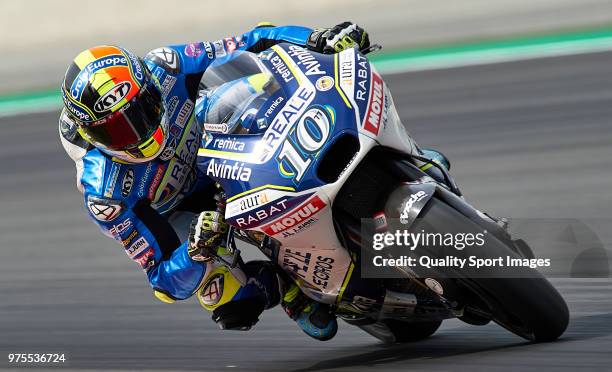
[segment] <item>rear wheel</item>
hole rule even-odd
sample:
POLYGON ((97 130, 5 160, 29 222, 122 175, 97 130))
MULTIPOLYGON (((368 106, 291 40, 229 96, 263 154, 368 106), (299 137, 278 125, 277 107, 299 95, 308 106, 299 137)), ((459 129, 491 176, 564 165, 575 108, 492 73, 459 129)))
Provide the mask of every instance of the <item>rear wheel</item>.
POLYGON ((374 337, 387 344, 398 343, 403 343, 419 341, 425 339, 434 334, 441 325, 442 321, 420 322, 404 322, 397 320, 384 320, 373 323, 357 325, 358 327, 374 337))
POLYGON ((400 343, 419 341, 429 337, 435 333, 441 325, 442 321, 420 322, 404 322, 397 320, 386 320, 385 322, 395 337, 395 342, 400 343))

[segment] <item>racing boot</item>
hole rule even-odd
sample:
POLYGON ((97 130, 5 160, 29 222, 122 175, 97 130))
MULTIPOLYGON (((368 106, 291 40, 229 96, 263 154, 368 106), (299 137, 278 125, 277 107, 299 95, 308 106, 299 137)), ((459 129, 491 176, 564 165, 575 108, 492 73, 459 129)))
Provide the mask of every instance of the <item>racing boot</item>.
POLYGON ((338 328, 337 320, 329 305, 320 303, 313 300, 304 295, 296 284, 293 282, 286 292, 281 303, 282 307, 291 319, 295 320, 299 327, 308 335, 315 339, 322 341, 327 341, 334 337, 338 328))

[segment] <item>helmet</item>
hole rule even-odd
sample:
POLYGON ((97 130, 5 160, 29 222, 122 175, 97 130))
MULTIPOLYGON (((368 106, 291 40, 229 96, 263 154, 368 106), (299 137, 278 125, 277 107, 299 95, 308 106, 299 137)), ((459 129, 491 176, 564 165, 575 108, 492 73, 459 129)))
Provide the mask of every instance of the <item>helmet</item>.
POLYGON ((163 151, 167 139, 168 126, 162 98, 159 87, 142 61, 129 51, 116 46, 97 46, 81 52, 74 60, 66 72, 61 88, 65 109, 71 119, 74 120, 82 137, 103 152, 127 162, 138 163, 152 160, 163 151))

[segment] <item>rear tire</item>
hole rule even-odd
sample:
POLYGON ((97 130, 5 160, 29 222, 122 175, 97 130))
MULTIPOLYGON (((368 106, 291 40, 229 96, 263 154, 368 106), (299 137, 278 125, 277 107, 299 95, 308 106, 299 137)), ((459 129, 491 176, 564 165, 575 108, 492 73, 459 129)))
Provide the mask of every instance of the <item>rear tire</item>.
POLYGON ((434 334, 443 321, 419 322, 404 322, 397 320, 388 320, 390 319, 367 324, 355 324, 350 321, 347 323, 356 325, 370 335, 387 344, 413 342, 422 340, 434 334))
POLYGON ((395 343, 402 343, 419 341, 429 337, 435 333, 441 325, 442 321, 420 322, 404 322, 397 320, 386 320, 385 322, 395 337, 395 343))

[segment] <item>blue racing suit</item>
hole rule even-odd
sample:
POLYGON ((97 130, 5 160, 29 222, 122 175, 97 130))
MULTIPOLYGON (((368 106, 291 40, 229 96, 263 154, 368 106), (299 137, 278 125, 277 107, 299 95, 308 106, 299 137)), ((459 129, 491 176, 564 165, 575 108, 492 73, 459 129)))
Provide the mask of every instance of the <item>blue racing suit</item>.
POLYGON ((273 306, 279 300, 270 288, 279 286, 277 279, 254 270, 245 276, 260 275, 260 280, 247 280, 216 264, 191 261, 187 251, 187 241, 181 241, 168 219, 178 210, 202 211, 216 209, 213 197, 215 190, 212 181, 194 166, 203 130, 195 119, 194 107, 203 73, 214 60, 237 50, 259 52, 283 41, 305 46, 312 29, 295 26, 273 27, 265 26, 256 28, 238 37, 230 37, 212 42, 202 42, 158 48, 147 54, 143 60, 158 85, 165 103, 166 117, 169 122, 169 136, 165 149, 157 159, 144 163, 125 163, 102 152, 86 142, 78 133, 75 123, 63 111, 60 118, 60 137, 67 152, 77 165, 77 186, 84 196, 84 202, 91 217, 104 233, 122 244, 128 256, 143 268, 157 298, 166 302, 188 298, 200 288, 205 288, 199 300, 207 309, 214 310, 217 305, 264 293, 266 307, 273 306), (218 284, 224 284, 225 290, 218 288, 218 284))

